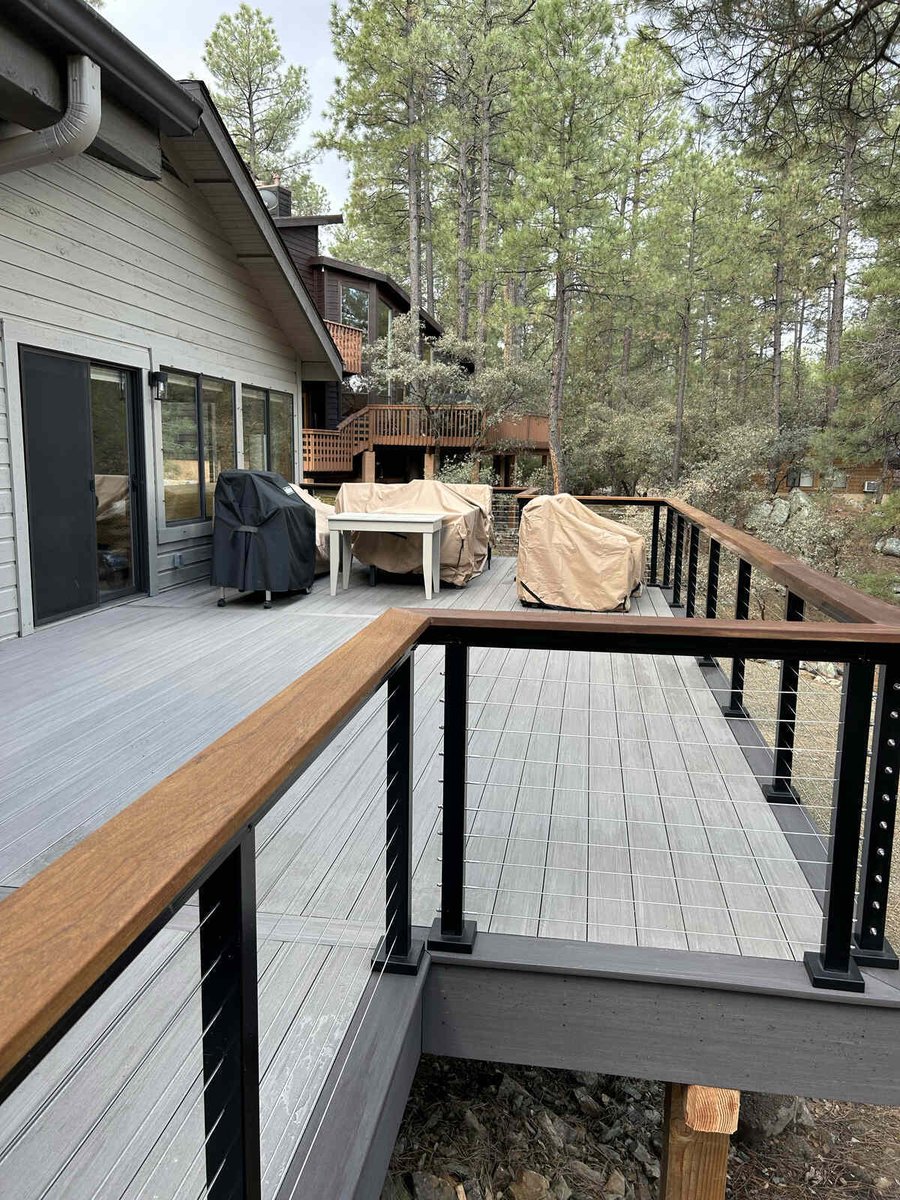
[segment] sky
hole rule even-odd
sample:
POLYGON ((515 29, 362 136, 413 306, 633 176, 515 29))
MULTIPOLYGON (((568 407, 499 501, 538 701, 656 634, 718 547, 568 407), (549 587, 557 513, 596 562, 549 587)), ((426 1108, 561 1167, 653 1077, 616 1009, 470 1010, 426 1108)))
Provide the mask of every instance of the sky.
MULTIPOLYGON (((101 14, 177 80, 192 75, 210 82, 202 60, 203 44, 222 12, 236 9, 238 0, 105 0, 101 14)), ((322 114, 339 67, 332 52, 329 25, 329 5, 327 0, 254 0, 273 19, 286 61, 306 67, 312 99, 311 118, 300 134, 300 142, 307 142, 311 132, 323 124, 322 114)), ((346 164, 335 154, 326 154, 311 169, 316 180, 326 188, 329 198, 329 211, 340 211, 346 200, 349 182, 346 164)))

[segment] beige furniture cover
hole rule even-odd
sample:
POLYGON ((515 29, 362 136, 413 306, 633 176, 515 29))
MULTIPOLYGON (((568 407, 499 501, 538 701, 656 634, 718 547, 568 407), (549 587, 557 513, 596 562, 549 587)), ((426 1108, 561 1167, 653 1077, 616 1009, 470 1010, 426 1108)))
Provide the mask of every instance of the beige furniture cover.
POLYGON ((316 540, 315 573, 318 575, 329 572, 330 544, 328 517, 335 512, 334 506, 326 503, 296 484, 291 483, 292 489, 314 510, 316 522, 316 540))
POLYGON ((631 594, 643 583, 644 539, 633 529, 600 516, 569 494, 537 496, 523 508, 520 524, 517 570, 517 595, 522 603, 580 611, 610 611, 621 608, 629 611, 631 594))
MULTIPOLYGON (((490 515, 489 499, 490 488, 477 485, 450 485, 435 481, 419 480, 404 484, 367 483, 346 483, 341 486, 335 504, 335 512, 419 512, 444 514, 441 542, 441 582, 462 586, 483 570, 487 557, 490 515), (478 487, 480 496, 468 494, 471 487, 478 487)), ((353 553, 360 561, 394 573, 422 573, 421 540, 415 536, 365 532, 353 534, 353 553)))

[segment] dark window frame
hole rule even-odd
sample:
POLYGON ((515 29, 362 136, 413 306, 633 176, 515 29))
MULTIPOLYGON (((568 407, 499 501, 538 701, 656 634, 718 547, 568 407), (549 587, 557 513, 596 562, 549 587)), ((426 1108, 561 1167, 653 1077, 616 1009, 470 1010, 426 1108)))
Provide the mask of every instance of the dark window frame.
MULTIPOLYGON (((160 450, 163 468, 163 513, 166 529, 210 523, 211 517, 206 515, 206 433, 203 416, 203 380, 231 386, 232 399, 232 442, 233 462, 237 464, 237 427, 236 410, 237 388, 236 381, 206 373, 199 373, 172 366, 165 366, 160 369, 165 373, 194 379, 194 400, 198 439, 198 478, 199 494, 198 515, 179 519, 169 519, 165 511, 165 457, 161 441, 160 450)), ((160 400, 160 428, 162 433, 165 399, 160 400)))

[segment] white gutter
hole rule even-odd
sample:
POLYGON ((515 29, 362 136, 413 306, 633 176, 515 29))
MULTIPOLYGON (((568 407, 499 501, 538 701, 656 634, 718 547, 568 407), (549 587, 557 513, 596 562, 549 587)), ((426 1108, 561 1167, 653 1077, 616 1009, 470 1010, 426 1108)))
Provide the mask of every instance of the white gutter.
POLYGON ((0 174, 26 169, 81 153, 91 145, 100 127, 101 109, 100 68, 86 55, 68 56, 68 107, 58 122, 47 128, 18 135, 0 141, 0 174))

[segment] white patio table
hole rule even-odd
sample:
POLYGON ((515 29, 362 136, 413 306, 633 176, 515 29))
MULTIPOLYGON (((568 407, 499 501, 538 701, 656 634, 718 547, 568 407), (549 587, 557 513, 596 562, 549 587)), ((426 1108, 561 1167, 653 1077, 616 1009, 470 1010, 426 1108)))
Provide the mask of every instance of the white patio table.
POLYGON ((443 514, 410 512, 345 512, 328 516, 330 539, 330 573, 331 595, 336 595, 337 591, 339 567, 342 567, 342 587, 348 588, 352 557, 351 534, 355 532, 387 532, 399 534, 418 534, 422 536, 422 558, 425 592, 427 600, 440 590, 440 534, 443 521, 443 514))

